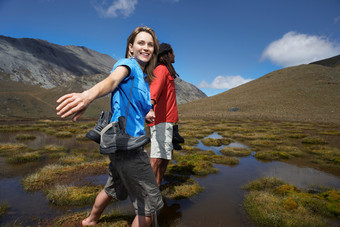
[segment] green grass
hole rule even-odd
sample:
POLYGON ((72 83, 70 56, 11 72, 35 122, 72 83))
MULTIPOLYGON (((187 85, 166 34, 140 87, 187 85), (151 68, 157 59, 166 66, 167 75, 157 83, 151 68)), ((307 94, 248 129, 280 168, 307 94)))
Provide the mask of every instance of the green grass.
MULTIPOLYGON (((99 220, 99 223, 95 226, 102 227, 110 226, 115 227, 126 227, 130 226, 135 216, 134 214, 125 214, 119 210, 116 209, 107 214, 103 214, 99 220)), ((78 212, 74 213, 68 213, 52 220, 50 222, 47 226, 81 226, 81 221, 87 217, 89 216, 89 212, 78 212)))
POLYGON ((36 136, 29 134, 20 134, 16 136, 16 139, 19 140, 32 140, 36 139, 36 136))
POLYGON ((7 213, 7 212, 9 208, 8 204, 6 203, 1 203, 0 206, 0 218, 7 213))
POLYGON ((52 204, 62 206, 74 206, 87 205, 91 205, 94 203, 95 199, 98 194, 103 188, 104 187, 100 185, 94 186, 84 186, 78 187, 74 186, 56 185, 56 186, 46 191, 47 198, 52 204))
POLYGON ((169 183, 165 185, 163 185, 164 190, 162 190, 162 195, 166 197, 167 198, 177 200, 191 197, 203 191, 203 188, 194 180, 190 178, 187 181, 178 183, 169 183))
POLYGON ((219 152, 223 154, 223 155, 230 156, 242 157, 251 155, 251 151, 245 148, 231 147, 226 147, 220 150, 221 151, 219 152))
POLYGON ((340 190, 332 189, 317 193, 310 193, 314 190, 303 190, 282 181, 276 178, 260 178, 244 186, 243 189, 244 189, 250 192, 245 196, 244 207, 251 219, 259 226, 327 226, 326 218, 340 218, 340 190))
POLYGON ((37 161, 41 159, 42 157, 41 153, 38 151, 33 151, 35 152, 31 152, 17 153, 7 158, 7 162, 13 164, 20 164, 37 161))
MULTIPOLYGON (((173 160, 169 165, 165 177, 167 184, 163 186, 162 195, 169 199, 181 199, 190 197, 204 190, 192 177, 197 176, 203 177, 218 172, 219 164, 236 166, 242 158, 253 154, 255 158, 265 161, 273 160, 294 163, 295 159, 307 166, 336 173, 340 166, 340 138, 338 134, 340 125, 297 122, 262 121, 245 119, 241 120, 195 120, 180 121, 180 134, 186 139, 181 151, 174 151, 173 160), (251 149, 225 147, 221 151, 222 155, 218 155, 212 150, 204 151, 196 147, 200 139, 207 146, 217 146, 226 145, 233 141, 242 143, 251 149), (222 139, 203 139, 215 132, 222 136, 222 139)), ((100 154, 98 150, 88 150, 88 140, 85 136, 86 132, 95 125, 87 122, 74 124, 66 121, 39 121, 36 125, 0 126, 0 131, 12 133, 19 137, 23 131, 39 131, 54 137, 62 135, 74 136, 80 146, 75 149, 53 144, 34 150, 23 144, 18 143, 8 144, 0 144, 0 155, 8 161, 18 165, 42 159, 47 160, 47 164, 41 168, 33 170, 21 180, 25 190, 32 191, 42 190, 51 197, 55 193, 51 203, 69 207, 77 206, 82 203, 87 204, 91 203, 94 195, 87 195, 93 189, 83 183, 83 178, 90 176, 95 176, 107 173, 108 157, 100 154), (78 186, 67 186, 73 184, 78 186), (82 198, 83 194, 87 198, 82 198), (27 158, 31 155, 31 159, 27 158)), ((260 179, 264 182, 252 182, 251 187, 256 189, 246 189, 255 196, 246 199, 260 204, 257 207, 249 204, 249 209, 256 213, 259 219, 258 226, 273 226, 270 222, 285 226, 306 225, 313 223, 323 225, 326 216, 339 217, 338 190, 324 190, 316 195, 303 191, 278 180, 260 179), (271 208, 275 212, 273 217, 266 217, 262 212, 271 212, 271 208), (277 208, 273 209, 270 204, 279 204, 277 208), (310 210, 318 213, 310 216, 310 210), (304 218, 307 224, 302 223, 304 218)), ((108 214, 101 217, 101 225, 122 225, 128 226, 132 220, 130 216, 108 214)), ((84 218, 85 214, 76 214, 60 217, 59 222, 73 226, 84 218)))

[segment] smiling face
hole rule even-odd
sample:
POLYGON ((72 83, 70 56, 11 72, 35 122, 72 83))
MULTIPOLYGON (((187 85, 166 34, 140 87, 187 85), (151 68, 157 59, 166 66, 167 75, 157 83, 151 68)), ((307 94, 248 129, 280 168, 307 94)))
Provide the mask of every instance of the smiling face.
POLYGON ((144 70, 145 65, 149 62, 151 58, 154 51, 154 42, 153 37, 148 33, 143 31, 139 33, 136 35, 134 42, 129 44, 129 50, 131 55, 135 58, 142 69, 144 70))

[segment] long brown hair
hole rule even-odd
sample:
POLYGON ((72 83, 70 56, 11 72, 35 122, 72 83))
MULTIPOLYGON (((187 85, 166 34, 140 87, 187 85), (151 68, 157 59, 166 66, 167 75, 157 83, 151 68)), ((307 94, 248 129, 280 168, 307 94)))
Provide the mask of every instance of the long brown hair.
POLYGON ((152 36, 154 44, 154 51, 149 62, 145 65, 144 69, 144 73, 148 74, 147 75, 147 80, 150 84, 154 77, 153 71, 156 65, 157 61, 157 57, 159 50, 159 43, 156 35, 153 29, 150 28, 145 26, 142 26, 140 27, 135 28, 128 38, 127 41, 127 45, 126 49, 125 58, 129 58, 133 56, 132 55, 129 50, 129 44, 133 44, 137 35, 141 32, 146 32, 150 34, 152 36))
POLYGON ((170 60, 168 53, 174 54, 171 45, 166 43, 161 43, 159 46, 159 51, 157 59, 157 65, 158 65, 162 64, 166 66, 170 73, 173 78, 175 78, 178 76, 179 76, 175 70, 170 60))

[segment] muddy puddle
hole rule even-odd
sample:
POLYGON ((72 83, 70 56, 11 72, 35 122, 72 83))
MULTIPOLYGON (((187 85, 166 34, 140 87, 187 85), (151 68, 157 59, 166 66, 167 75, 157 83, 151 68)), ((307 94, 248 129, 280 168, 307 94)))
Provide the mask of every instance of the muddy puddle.
MULTIPOLYGON (((336 176, 310 168, 298 167, 294 165, 281 162, 263 162, 259 161, 252 156, 240 158, 239 164, 234 166, 220 165, 215 165, 220 171, 216 174, 212 174, 205 177, 195 178, 204 189, 201 193, 189 199, 175 200, 165 200, 166 204, 159 216, 160 222, 169 224, 169 226, 252 226, 247 216, 241 206, 246 192, 240 188, 249 182, 264 176, 268 176, 277 177, 289 183, 301 188, 306 188, 317 185, 340 188, 340 178, 336 176)), ((9 206, 9 210, 4 216, 0 218, 0 226, 6 226, 16 224, 20 226, 25 226, 29 225, 33 226, 38 225, 39 220, 51 219, 60 215, 72 212, 89 210, 92 206, 80 207, 57 207, 52 205, 47 201, 43 192, 27 192, 23 190, 20 181, 25 174, 35 171, 36 169, 45 165, 43 161, 39 163, 31 163, 23 165, 11 165, 7 164, 4 158, 0 157, 0 203, 7 202, 9 206)), ((32 148, 42 147, 48 144, 61 145, 70 148, 83 146, 97 148, 97 144, 90 142, 85 143, 77 141, 74 139, 58 139, 52 136, 47 136, 42 133, 36 133, 37 139, 25 142, 32 148)), ((118 209, 133 214, 132 206, 129 201, 112 203, 105 211, 110 213, 110 209, 118 209)), ((16 142, 12 133, 0 133, 0 143, 12 143, 16 142)), ((107 175, 102 175, 87 179, 103 185, 106 181, 107 175)), ((217 147, 206 147, 200 142, 197 146, 204 150, 212 150, 219 154, 219 151, 225 146, 217 147)), ((248 148, 240 143, 234 142, 227 146, 248 148)), ((217 133, 213 133, 209 137, 216 138, 220 137, 217 133)))

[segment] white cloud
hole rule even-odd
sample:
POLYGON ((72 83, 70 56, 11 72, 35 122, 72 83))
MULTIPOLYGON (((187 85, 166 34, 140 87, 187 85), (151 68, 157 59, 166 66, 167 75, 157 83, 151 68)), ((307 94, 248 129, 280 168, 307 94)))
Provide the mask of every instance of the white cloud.
POLYGON ((339 22, 340 22, 340 16, 339 16, 335 18, 334 21, 335 24, 339 22))
POLYGON ((230 89, 251 81, 251 79, 245 79, 241 76, 217 76, 213 81, 211 84, 209 84, 204 80, 197 86, 200 88, 204 88, 223 89, 230 89))
POLYGON ((94 6, 97 11, 100 15, 101 16, 106 18, 115 17, 122 15, 126 17, 130 16, 133 13, 138 2, 138 0, 118 0, 108 1, 112 3, 110 3, 109 4, 107 0, 101 0, 95 2, 94 6))
POLYGON ((285 34, 282 38, 271 43, 267 47, 263 52, 261 60, 269 59, 269 60, 278 65, 285 67, 297 65, 301 64, 305 64, 337 55, 340 53, 340 45, 329 41, 324 37, 304 34, 300 34, 292 31, 285 34))

